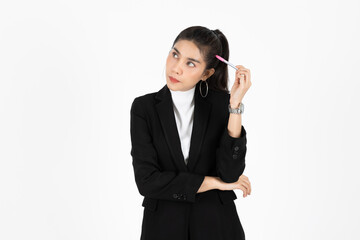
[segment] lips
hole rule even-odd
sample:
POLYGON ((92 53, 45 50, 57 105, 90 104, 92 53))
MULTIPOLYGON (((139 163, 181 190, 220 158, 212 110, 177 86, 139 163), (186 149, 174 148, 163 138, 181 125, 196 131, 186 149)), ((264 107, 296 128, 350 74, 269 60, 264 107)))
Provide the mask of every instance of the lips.
POLYGON ((175 78, 174 78, 170 76, 169 75, 169 79, 172 80, 170 81, 174 83, 181 82, 175 78))

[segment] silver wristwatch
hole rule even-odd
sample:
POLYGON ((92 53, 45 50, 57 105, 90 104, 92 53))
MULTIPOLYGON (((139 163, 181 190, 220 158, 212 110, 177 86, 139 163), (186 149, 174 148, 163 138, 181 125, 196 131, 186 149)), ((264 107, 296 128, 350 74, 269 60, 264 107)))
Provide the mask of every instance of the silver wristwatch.
POLYGON ((229 113, 242 114, 244 111, 244 104, 242 103, 241 102, 239 108, 231 108, 231 105, 230 104, 228 105, 229 113))

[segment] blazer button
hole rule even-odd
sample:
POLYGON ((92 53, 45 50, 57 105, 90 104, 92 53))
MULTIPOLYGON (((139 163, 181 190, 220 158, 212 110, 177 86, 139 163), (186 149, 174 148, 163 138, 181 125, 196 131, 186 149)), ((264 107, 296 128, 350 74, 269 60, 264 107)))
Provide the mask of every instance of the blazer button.
POLYGON ((238 155, 234 154, 233 157, 233 159, 235 159, 239 156, 238 155))
POLYGON ((174 193, 176 194, 173 194, 173 198, 177 198, 176 199, 178 198, 178 194, 174 193))
POLYGON ((239 147, 237 146, 235 146, 234 150, 237 151, 239 150, 239 147))

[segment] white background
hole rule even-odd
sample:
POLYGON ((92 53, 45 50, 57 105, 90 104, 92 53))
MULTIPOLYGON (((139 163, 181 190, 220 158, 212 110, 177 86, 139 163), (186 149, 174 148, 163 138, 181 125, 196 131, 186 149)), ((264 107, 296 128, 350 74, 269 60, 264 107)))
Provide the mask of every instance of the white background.
MULTIPOLYGON (((247 166, 244 175, 248 176, 252 184, 252 195, 243 199, 241 190, 236 190, 238 212, 248 240, 360 239, 359 225, 360 219, 359 135, 360 73, 360 5, 359 1, 285 1, 158 1, 1 1, 0 9, 0 239, 9 240, 37 239, 112 240, 118 239, 135 240, 140 239, 142 212, 142 197, 136 188, 132 166, 130 132, 130 106, 135 97, 160 90, 166 83, 164 71, 166 58, 174 39, 180 31, 190 26, 199 25, 223 31, 230 44, 230 62, 251 69, 252 85, 244 98, 245 112, 242 119, 248 134, 247 166)), ((236 72, 229 67, 231 86, 236 72)))

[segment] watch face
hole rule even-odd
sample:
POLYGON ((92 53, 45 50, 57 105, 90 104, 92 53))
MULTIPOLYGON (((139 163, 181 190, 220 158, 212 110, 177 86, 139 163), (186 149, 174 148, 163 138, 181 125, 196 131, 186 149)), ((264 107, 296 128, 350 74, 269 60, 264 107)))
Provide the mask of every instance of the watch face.
POLYGON ((232 109, 229 103, 229 107, 227 108, 229 108, 229 112, 231 113, 235 113, 240 114, 244 112, 244 105, 242 102, 239 107, 239 108, 232 109))

